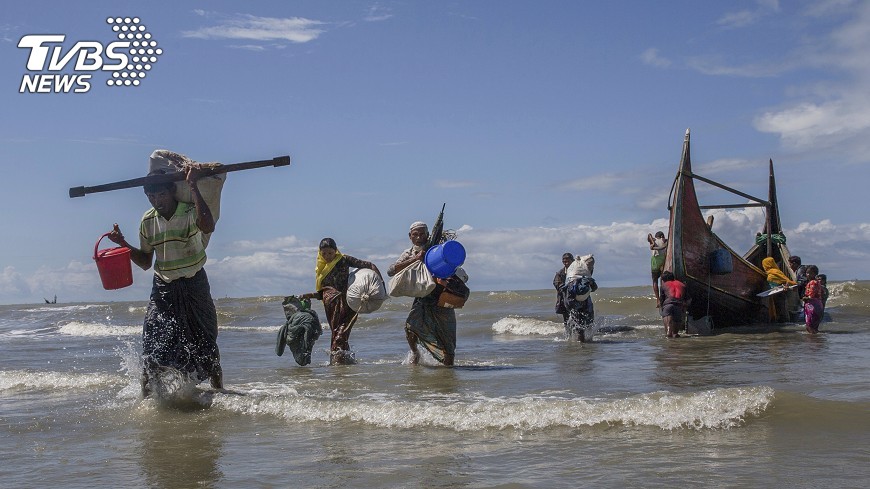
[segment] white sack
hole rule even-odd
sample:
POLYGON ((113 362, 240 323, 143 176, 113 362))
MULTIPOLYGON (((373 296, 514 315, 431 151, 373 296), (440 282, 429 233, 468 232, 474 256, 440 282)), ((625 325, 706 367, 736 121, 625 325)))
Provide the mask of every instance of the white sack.
POLYGON ((392 277, 389 283, 388 292, 390 296, 395 297, 407 296, 408 297, 424 297, 433 291, 436 285, 433 277, 426 266, 422 261, 416 261, 392 277))
POLYGON ((580 277, 591 277, 593 273, 595 260, 592 254, 582 256, 576 256, 575 260, 568 268, 566 272, 566 280, 571 281, 580 277))
POLYGON ((380 308, 383 303, 387 298, 387 293, 384 283, 379 276, 374 270, 362 268, 357 270, 349 275, 346 297, 348 305, 355 311, 361 314, 370 313, 375 311, 380 308))
MULTIPOLYGON (((149 172, 156 170, 164 170, 168 173, 186 171, 186 167, 195 165, 205 168, 221 167, 221 163, 198 163, 184 155, 167 150, 161 149, 154 151, 150 157, 149 166, 149 172)), ((222 173, 205 177, 198 180, 197 185, 204 200, 208 206, 216 224, 220 216, 220 200, 222 188, 226 179, 227 173, 222 173)), ((189 186, 185 180, 175 182, 176 189, 175 196, 177 201, 190 203, 194 202, 189 186)), ((211 234, 203 233, 203 244, 207 247, 211 234)))

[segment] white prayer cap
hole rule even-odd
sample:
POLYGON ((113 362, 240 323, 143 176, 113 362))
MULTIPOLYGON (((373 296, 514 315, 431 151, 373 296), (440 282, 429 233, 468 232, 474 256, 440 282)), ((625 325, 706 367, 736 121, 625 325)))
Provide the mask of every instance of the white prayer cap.
POLYGON ((413 231, 413 230, 418 228, 422 228, 428 232, 428 228, 427 224, 421 221, 417 221, 413 223, 412 223, 410 227, 409 231, 413 231))

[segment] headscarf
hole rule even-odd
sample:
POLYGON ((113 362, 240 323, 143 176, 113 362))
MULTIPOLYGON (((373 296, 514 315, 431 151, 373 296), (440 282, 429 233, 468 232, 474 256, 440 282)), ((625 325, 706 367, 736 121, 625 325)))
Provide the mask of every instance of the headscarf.
POLYGON ((774 258, 770 257, 767 257, 762 260, 762 266, 767 275, 767 281, 773 283, 782 285, 786 284, 791 285, 795 285, 796 283, 783 273, 776 265, 774 258))
POLYGON ((409 232, 415 230, 413 229, 422 228, 428 232, 428 227, 426 223, 421 221, 416 221, 410 225, 409 232))
POLYGON ((321 289, 321 284, 323 279, 328 275, 343 256, 336 247, 336 256, 332 261, 327 263, 318 250, 318 252, 315 271, 316 281, 315 289, 318 293, 321 289))

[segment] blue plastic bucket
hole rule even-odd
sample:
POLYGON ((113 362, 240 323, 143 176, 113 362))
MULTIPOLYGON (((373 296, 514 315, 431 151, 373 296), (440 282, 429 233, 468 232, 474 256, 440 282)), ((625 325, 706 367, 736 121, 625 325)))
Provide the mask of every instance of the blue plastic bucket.
POLYGON ((454 274, 457 267, 463 264, 466 257, 466 252, 463 246, 457 241, 451 240, 444 243, 433 246, 426 253, 424 262, 430 272, 435 277, 444 279, 448 278, 454 274))

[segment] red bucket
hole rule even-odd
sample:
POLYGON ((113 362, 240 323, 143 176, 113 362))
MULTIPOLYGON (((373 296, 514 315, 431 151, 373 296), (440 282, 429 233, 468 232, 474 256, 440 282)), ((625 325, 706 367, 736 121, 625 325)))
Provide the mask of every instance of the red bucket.
POLYGON ((119 289, 130 285, 133 283, 131 262, 130 257, 130 249, 123 247, 110 248, 97 251, 100 241, 111 233, 107 233, 102 235, 95 245, 94 252, 94 259, 96 263, 104 289, 109 290, 119 289))

